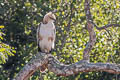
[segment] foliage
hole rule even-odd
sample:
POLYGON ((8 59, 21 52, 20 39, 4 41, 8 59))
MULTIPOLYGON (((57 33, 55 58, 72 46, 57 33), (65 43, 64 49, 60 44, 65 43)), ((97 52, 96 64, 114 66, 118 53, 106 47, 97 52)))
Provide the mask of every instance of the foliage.
MULTIPOLYGON (((2 30, 0 30, 0 64, 5 63, 8 58, 8 56, 14 56, 13 52, 14 53, 17 51, 13 50, 14 48, 9 46, 9 45, 2 42, 2 40, 3 40, 5 39, 1 36, 5 35, 2 31, 2 30)), ((0 26, 1 29, 3 28, 4 28, 4 26, 0 26)))
MULTIPOLYGON (((36 29, 39 24, 42 20, 43 17, 47 12, 52 11, 56 9, 57 10, 56 14, 55 14, 57 18, 56 23, 55 21, 57 31, 56 46, 55 50, 51 53, 58 59, 63 63, 68 64, 74 63, 82 59, 83 51, 89 39, 89 35, 86 29, 86 19, 84 11, 84 0, 0 0, 0 25, 4 25, 5 26, 4 30, 5 36, 3 41, 16 48, 16 52, 15 56, 11 56, 6 63, 7 64, 0 65, 0 79, 4 80, 8 80, 14 78, 16 75, 29 60, 37 53, 36 34, 36 29)), ((107 62, 120 63, 120 28, 118 27, 116 28, 110 28, 106 30, 98 31, 98 30, 94 28, 96 33, 97 39, 97 41, 95 45, 90 54, 90 61, 95 63, 100 62, 106 63, 107 62)), ((120 5, 120 1, 118 0, 91 0, 91 11, 94 22, 100 27, 109 23, 120 23, 119 12, 120 5)), ((120 77, 119 75, 115 75, 103 72, 99 72, 81 73, 71 76, 67 77, 63 77, 57 76, 51 72, 47 71, 45 72, 47 73, 41 73, 38 71, 29 79, 32 80, 38 80, 39 78, 43 78, 46 80, 94 80, 109 80, 107 79, 112 80, 119 79, 120 77)))

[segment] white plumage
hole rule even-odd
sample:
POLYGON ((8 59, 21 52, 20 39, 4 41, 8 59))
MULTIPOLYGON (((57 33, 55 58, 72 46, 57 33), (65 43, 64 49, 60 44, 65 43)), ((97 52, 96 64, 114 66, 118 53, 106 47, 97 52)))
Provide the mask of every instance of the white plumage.
POLYGON ((43 23, 42 21, 41 23, 38 27, 37 32, 37 41, 39 50, 43 52, 49 53, 50 52, 52 48, 54 48, 55 39, 56 35, 55 31, 55 27, 54 23, 53 23, 56 18, 54 14, 51 12, 50 12, 46 14, 43 19, 43 23))

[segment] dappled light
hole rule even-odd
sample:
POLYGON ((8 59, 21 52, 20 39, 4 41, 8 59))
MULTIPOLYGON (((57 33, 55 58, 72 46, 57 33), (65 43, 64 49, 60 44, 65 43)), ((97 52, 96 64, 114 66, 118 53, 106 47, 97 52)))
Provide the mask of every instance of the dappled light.
POLYGON ((76 80, 119 80, 120 78, 120 40, 120 0, 1 0, 0 3, 0 79, 3 80, 13 80, 11 79, 20 80, 76 80), (40 24, 43 21, 44 15, 51 11, 55 13, 56 19, 54 23, 56 28, 56 35, 54 48, 51 53, 47 54, 42 52, 38 52, 38 47, 36 35, 37 29, 40 24), (46 71, 41 72, 42 69, 46 71))

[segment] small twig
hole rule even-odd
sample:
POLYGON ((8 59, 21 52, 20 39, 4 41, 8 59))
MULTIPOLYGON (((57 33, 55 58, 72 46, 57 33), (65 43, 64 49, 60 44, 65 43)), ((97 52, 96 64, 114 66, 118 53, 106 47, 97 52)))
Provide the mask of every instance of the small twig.
POLYGON ((95 26, 97 30, 102 30, 113 26, 116 27, 120 27, 120 24, 108 24, 104 26, 100 27, 98 27, 93 21, 89 21, 94 25, 94 28, 95 26))
POLYGON ((108 31, 105 27, 105 29, 111 38, 112 38, 112 36, 109 31, 109 29, 108 31))

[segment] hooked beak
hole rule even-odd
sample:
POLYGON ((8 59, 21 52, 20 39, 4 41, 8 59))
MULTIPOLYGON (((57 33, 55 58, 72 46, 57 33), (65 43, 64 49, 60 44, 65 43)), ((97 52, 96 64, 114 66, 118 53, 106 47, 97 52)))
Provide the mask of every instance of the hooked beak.
POLYGON ((49 18, 55 21, 57 19, 54 18, 49 16, 49 18))
POLYGON ((52 11, 52 13, 56 13, 58 11, 56 9, 52 11))

